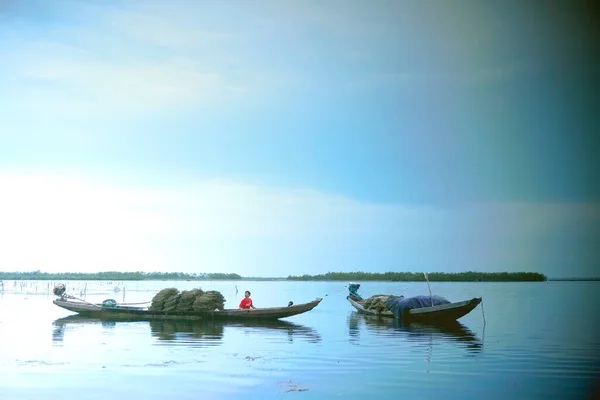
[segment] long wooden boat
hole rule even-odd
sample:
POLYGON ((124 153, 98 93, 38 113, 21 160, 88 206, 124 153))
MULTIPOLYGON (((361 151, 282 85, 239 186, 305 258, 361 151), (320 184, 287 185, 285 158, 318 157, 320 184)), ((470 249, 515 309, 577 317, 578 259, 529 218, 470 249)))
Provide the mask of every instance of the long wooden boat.
MULTIPOLYGON (((442 322, 445 321, 454 321, 464 316, 470 312, 481 303, 482 298, 473 298, 469 300, 440 305, 429 307, 416 308, 404 311, 403 318, 406 321, 442 322)), ((352 295, 348 295, 347 299, 354 308, 361 314, 391 318, 395 318, 394 314, 388 310, 379 312, 374 310, 366 309, 364 306, 365 300, 352 295)))
POLYGON ((274 320, 298 315, 313 310, 323 299, 319 298, 307 303, 282 307, 261 308, 249 309, 226 309, 222 311, 197 311, 171 312, 150 310, 146 307, 139 307, 115 304, 117 305, 107 306, 100 304, 95 304, 61 297, 52 301, 55 305, 78 314, 97 318, 112 319, 145 320, 164 320, 168 319, 201 320, 221 319, 228 320, 274 320))

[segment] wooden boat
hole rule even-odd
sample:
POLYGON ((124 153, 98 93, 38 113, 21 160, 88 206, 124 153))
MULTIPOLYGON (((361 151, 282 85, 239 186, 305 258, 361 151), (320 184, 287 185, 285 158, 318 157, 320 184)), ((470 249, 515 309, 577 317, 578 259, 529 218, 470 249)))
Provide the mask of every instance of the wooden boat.
POLYGON ((153 320, 157 319, 162 320, 172 319, 193 320, 211 320, 215 319, 234 320, 274 320, 298 315, 312 310, 322 301, 322 297, 307 303, 282 307, 261 308, 249 309, 226 309, 222 311, 197 311, 175 312, 158 311, 150 310, 146 307, 139 307, 115 304, 108 306, 101 304, 95 304, 61 297, 52 301, 55 305, 78 314, 97 318, 112 319, 139 320, 153 320))
MULTIPOLYGON (((469 300, 425 307, 415 308, 405 310, 401 317, 405 321, 420 321, 434 323, 448 321, 455 321, 472 311, 475 307, 481 303, 482 298, 473 298, 469 300)), ((365 308, 365 301, 357 292, 361 284, 351 283, 348 285, 349 293, 347 299, 358 312, 362 314, 382 317, 395 318, 394 312, 388 310, 380 311, 365 308)))
MULTIPOLYGON (((472 311, 475 307, 481 303, 482 298, 472 298, 474 299, 430 307, 416 308, 408 310, 403 314, 404 321, 422 321, 426 322, 447 321, 457 320, 472 311)), ((358 312, 362 314, 382 317, 395 318, 394 314, 388 310, 380 312, 364 308, 365 300, 360 300, 352 296, 346 297, 350 303, 358 312)))

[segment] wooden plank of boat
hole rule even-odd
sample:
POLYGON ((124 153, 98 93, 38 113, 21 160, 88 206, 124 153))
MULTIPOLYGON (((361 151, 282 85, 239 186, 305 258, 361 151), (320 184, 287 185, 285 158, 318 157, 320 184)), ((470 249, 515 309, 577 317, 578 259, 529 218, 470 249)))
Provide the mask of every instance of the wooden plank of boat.
POLYGON ((307 303, 283 307, 260 308, 250 309, 226 309, 222 311, 198 311, 176 312, 155 311, 142 307, 135 307, 119 305, 115 307, 103 307, 102 304, 95 304, 77 301, 71 301, 67 299, 60 298, 53 301, 55 305, 78 314, 102 318, 127 319, 182 319, 191 320, 214 319, 278 319, 298 315, 309 311, 315 308, 322 300, 322 297, 307 303))
MULTIPOLYGON (((404 320, 439 321, 456 320, 471 312, 477 305, 481 303, 482 298, 472 298, 474 299, 429 307, 417 308, 408 310, 403 317, 404 320)), ((394 318, 394 314, 390 311, 386 311, 378 312, 374 310, 369 310, 364 308, 364 301, 355 300, 348 296, 347 299, 358 312, 363 314, 383 317, 394 318)))

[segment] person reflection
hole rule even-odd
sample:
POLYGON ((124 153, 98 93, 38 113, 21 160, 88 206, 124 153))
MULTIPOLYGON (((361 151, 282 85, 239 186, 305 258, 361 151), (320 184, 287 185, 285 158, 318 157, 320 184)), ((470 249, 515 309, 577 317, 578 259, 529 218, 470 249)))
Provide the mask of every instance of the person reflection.
POLYGON ((360 327, 361 317, 357 312, 352 312, 348 318, 349 332, 349 339, 350 343, 355 344, 359 344, 360 338, 360 327))

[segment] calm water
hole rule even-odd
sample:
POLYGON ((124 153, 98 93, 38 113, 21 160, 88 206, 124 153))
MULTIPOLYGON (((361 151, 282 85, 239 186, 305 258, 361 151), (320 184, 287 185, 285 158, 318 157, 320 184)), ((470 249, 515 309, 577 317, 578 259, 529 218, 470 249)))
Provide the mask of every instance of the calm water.
MULTIPOLYGON (((345 299, 344 282, 88 282, 66 282, 70 293, 97 302, 109 298, 129 302, 148 301, 160 289, 166 287, 216 289, 225 295, 228 307, 236 307, 246 289, 251 289, 256 306, 286 305, 291 300, 298 304, 323 296, 323 302, 313 311, 275 323, 264 324, 165 322, 103 322, 87 319, 69 318, 70 313, 52 305, 47 282, 27 282, 24 286, 4 281, 5 290, 0 299, 0 399, 35 399, 68 396, 81 399, 113 399, 128 398, 161 399, 260 399, 287 396, 309 399, 337 396, 347 399, 447 398, 474 399, 590 399, 600 373, 600 336, 596 332, 600 282, 492 283, 432 283, 432 291, 453 301, 482 296, 484 303, 454 326, 443 329, 418 325, 404 326, 357 315, 345 299), (115 293, 114 286, 126 289, 115 293)), ((364 297, 385 292, 408 296, 427 293, 426 283, 376 283, 364 282, 361 289, 364 297)))

